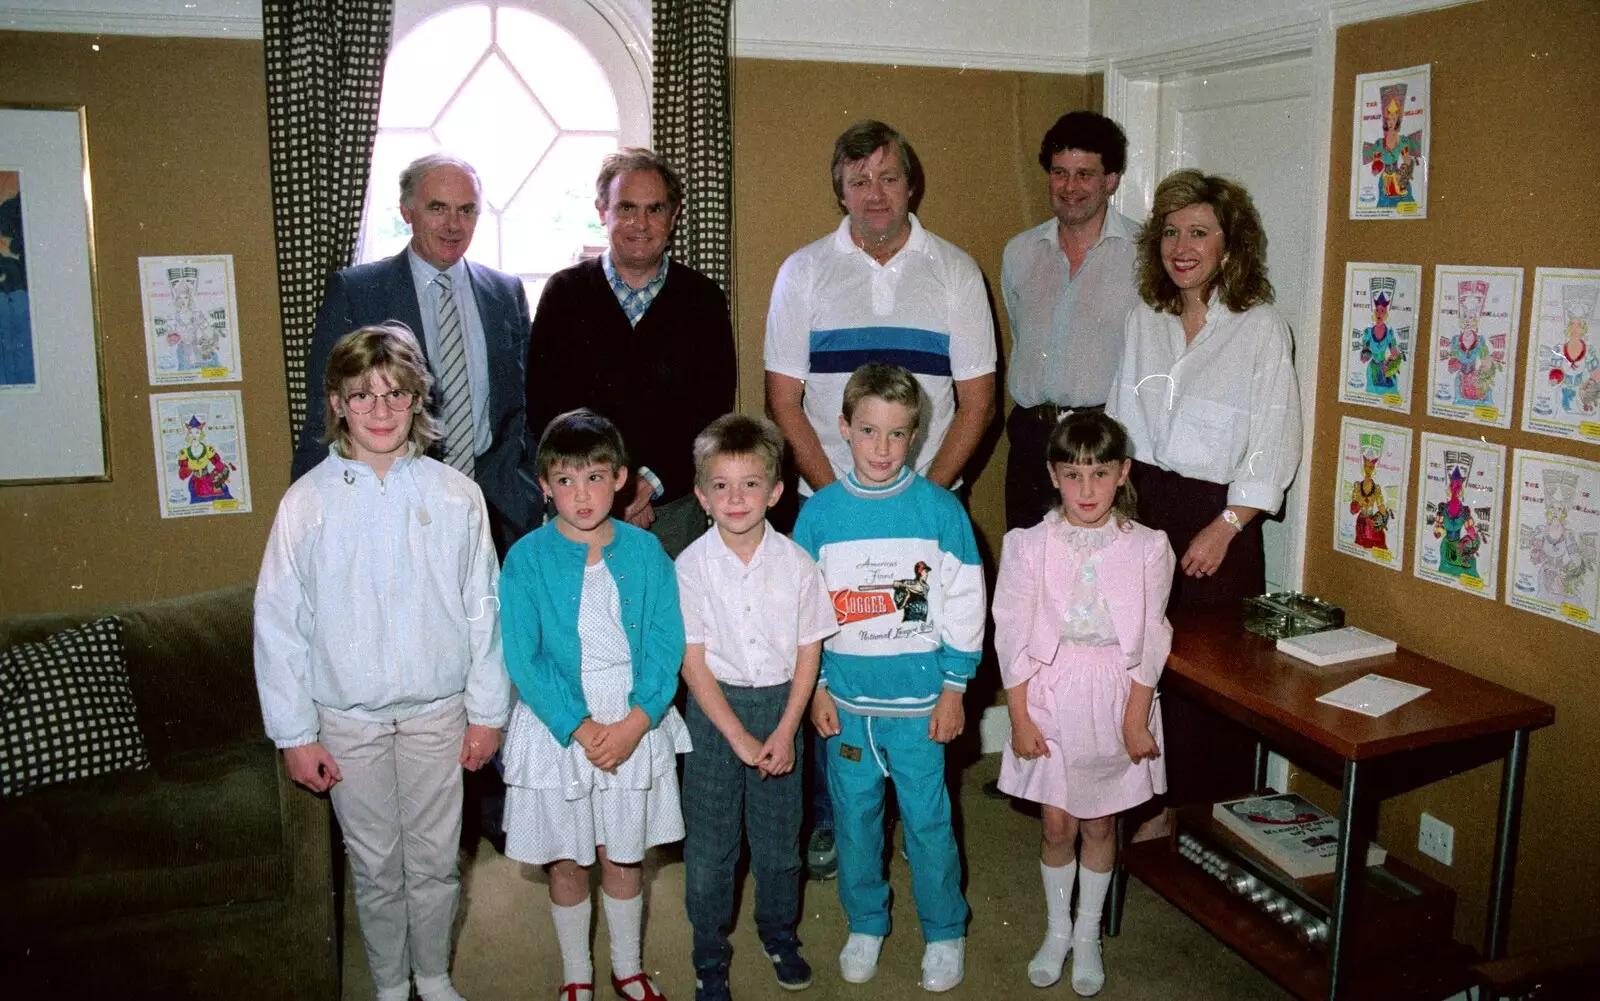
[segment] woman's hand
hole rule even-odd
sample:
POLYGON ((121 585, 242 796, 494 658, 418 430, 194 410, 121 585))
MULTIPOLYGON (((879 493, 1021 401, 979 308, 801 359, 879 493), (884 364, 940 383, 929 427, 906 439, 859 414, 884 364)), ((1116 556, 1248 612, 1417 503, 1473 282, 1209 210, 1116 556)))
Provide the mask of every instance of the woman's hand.
POLYGON ((1191 577, 1208 577, 1215 574, 1226 558, 1229 546, 1238 533, 1219 516, 1197 534, 1182 557, 1180 565, 1184 573, 1191 577))

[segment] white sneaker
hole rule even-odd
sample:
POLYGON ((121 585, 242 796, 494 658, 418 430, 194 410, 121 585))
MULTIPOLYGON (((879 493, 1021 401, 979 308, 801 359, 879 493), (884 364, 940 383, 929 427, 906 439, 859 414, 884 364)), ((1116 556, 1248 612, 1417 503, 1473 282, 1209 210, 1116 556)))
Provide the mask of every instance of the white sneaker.
POLYGON ((1071 984, 1075 993, 1084 997, 1094 996, 1102 989, 1105 979, 1099 939, 1081 939, 1075 938, 1073 942, 1072 955, 1072 971, 1071 984))
POLYGON ((927 943, 923 957, 921 987, 930 992, 944 992, 952 989, 961 983, 964 977, 964 963, 965 937, 927 943))
POLYGON ((875 974, 884 937, 858 933, 851 933, 839 957, 841 976, 848 983, 865 983, 871 980, 875 974))
POLYGON ((1065 961, 1072 949, 1072 939, 1068 936, 1048 934, 1028 966, 1029 981, 1036 987, 1045 988, 1052 986, 1059 981, 1065 961))

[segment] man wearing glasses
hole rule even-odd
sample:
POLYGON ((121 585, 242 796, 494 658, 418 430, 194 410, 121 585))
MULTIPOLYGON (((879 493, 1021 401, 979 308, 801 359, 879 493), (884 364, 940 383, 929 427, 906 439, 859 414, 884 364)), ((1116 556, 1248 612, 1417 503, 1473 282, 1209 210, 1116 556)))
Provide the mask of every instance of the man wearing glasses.
POLYGON ((471 164, 444 154, 431 154, 413 161, 400 173, 401 215, 413 230, 409 246, 394 257, 334 272, 318 316, 306 365, 308 412, 292 462, 292 478, 298 479, 326 456, 323 382, 327 359, 337 339, 357 328, 396 319, 418 335, 435 382, 428 405, 444 434, 430 454, 475 479, 486 498, 496 548, 502 559, 511 544, 540 523, 543 507, 525 431, 524 362, 532 318, 520 278, 465 260, 477 222, 482 186, 471 164))

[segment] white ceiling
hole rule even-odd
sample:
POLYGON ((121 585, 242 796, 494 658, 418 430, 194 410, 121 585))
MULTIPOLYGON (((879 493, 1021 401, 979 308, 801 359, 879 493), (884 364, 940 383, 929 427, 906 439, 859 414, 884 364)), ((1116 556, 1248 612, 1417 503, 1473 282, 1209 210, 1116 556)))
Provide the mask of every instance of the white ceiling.
MULTIPOLYGON (((1308 18, 1325 19, 1334 25, 1467 2, 1471 0, 883 0, 871 4, 854 0, 735 0, 735 49, 740 56, 1086 73, 1104 68, 1107 58, 1179 48, 1196 40, 1245 34, 1276 22, 1308 18)), ((0 29, 117 34, 260 38, 260 0, 0 0, 0 29)), ((649 0, 590 0, 598 5, 623 9, 634 21, 648 24, 649 0)))

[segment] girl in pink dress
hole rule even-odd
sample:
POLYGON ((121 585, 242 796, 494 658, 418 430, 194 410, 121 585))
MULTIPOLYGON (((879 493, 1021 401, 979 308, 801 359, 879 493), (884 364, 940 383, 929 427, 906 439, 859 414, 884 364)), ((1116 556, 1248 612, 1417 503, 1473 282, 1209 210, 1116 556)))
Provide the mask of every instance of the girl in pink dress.
POLYGON ((1160 717, 1153 704, 1156 685, 1171 647, 1172 629, 1164 616, 1176 559, 1164 533, 1135 523, 1127 435, 1119 423, 1099 412, 1079 412, 1062 419, 1051 435, 1047 455, 1049 473, 1062 501, 1039 525, 1006 533, 993 602, 996 642, 1011 720, 1012 740, 1004 750, 999 789, 1042 805, 1041 869, 1047 904, 1047 934, 1029 967, 1029 980, 1043 988, 1059 980, 1067 955, 1072 954, 1072 987, 1079 996, 1093 996, 1104 984, 1098 929, 1115 856, 1114 817, 1166 790, 1160 717), (1076 920, 1069 913, 1074 880, 1080 885, 1076 920), (1074 848, 1081 834, 1083 847, 1074 860, 1074 848))

